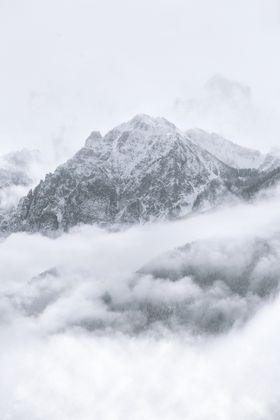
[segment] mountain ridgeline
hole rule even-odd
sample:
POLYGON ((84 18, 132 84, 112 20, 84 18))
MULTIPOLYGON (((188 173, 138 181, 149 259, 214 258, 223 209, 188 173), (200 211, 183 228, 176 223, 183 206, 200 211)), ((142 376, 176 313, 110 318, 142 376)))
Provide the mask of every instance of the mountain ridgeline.
POLYGON ((79 224, 96 224, 100 225, 127 224, 158 220, 174 219, 185 216, 193 211, 207 210, 225 202, 251 197, 263 187, 274 185, 279 178, 278 159, 253 150, 243 148, 216 135, 194 130, 184 133, 173 124, 163 118, 153 118, 146 115, 138 115, 131 120, 114 128, 103 137, 99 132, 93 132, 86 141, 84 146, 69 160, 57 168, 53 173, 49 174, 25 197, 21 199, 17 208, 0 222, 2 234, 19 231, 35 232, 66 231, 70 228, 79 224), (268 165, 265 171, 260 166, 268 165), (274 166, 270 172, 269 163, 274 166))

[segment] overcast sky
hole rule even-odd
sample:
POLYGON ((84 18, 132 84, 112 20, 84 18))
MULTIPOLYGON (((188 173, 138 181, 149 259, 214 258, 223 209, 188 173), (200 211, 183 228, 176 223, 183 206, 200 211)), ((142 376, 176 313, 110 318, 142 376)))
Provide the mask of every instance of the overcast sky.
POLYGON ((106 130, 139 112, 161 115, 174 120, 183 129, 191 128, 194 123, 202 128, 217 130, 241 143, 263 148, 278 144, 279 136, 280 85, 279 81, 280 67, 279 51, 280 41, 280 8, 277 0, 64 0, 0 0, 0 43, 1 57, 0 98, 0 153, 23 147, 33 147, 45 150, 54 145, 56 152, 62 156, 71 153, 83 144, 85 137, 94 129, 106 130), (250 106, 248 112, 250 124, 244 124, 243 111, 231 120, 232 103, 224 117, 226 124, 221 125, 221 120, 212 113, 205 112, 205 107, 211 107, 211 97, 205 98, 203 87, 206 81, 217 74, 251 87, 250 106), (174 104, 178 99, 187 101, 196 98, 195 118, 182 110, 177 114, 174 104), (198 101, 203 101, 202 111, 198 101))

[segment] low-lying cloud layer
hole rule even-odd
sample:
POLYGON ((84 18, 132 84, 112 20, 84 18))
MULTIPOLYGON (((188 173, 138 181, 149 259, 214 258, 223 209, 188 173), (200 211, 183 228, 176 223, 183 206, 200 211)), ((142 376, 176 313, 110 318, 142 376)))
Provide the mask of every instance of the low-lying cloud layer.
POLYGON ((279 251, 279 198, 275 196, 255 204, 237 205, 177 222, 139 226, 119 232, 108 232, 92 227, 80 227, 56 239, 36 235, 14 234, 0 243, 1 290, 0 311, 0 330, 1 342, 0 417, 13 420, 38 419, 111 419, 126 418, 181 419, 185 418, 207 420, 212 417, 223 419, 278 419, 280 372, 278 368, 279 341, 277 337, 280 299, 278 295, 279 251))
MULTIPOLYGON (((79 227, 55 239, 39 235, 15 234, 0 240, 0 420, 278 420, 280 416, 280 341, 278 332, 280 320, 279 270, 280 236, 279 193, 264 192, 258 203, 240 204, 172 223, 138 226, 118 232, 107 232, 94 227, 79 227)), ((279 142, 280 73, 279 44, 280 27, 279 0, 238 0, 227 2, 220 0, 151 0, 55 1, 0 1, 1 88, 0 105, 0 155, 23 146, 38 149, 50 164, 37 167, 29 177, 34 183, 78 150, 90 132, 96 128, 104 133, 114 126, 140 112, 165 116, 185 131, 195 126, 210 131, 215 131, 240 144, 265 151, 279 142)), ((28 183, 7 185, 0 190, 0 213, 11 208, 30 187, 28 183)))
POLYGON ((54 161, 52 164, 37 150, 22 149, 0 156, 0 214, 10 210, 17 205, 21 197, 25 196, 31 188, 34 188, 47 172, 55 167, 56 163, 54 161))
POLYGON ((140 226, 127 230, 109 233, 94 227, 78 228, 54 240, 46 237, 22 234, 13 235, 1 243, 2 293, 4 309, 8 305, 12 313, 54 332, 73 326, 82 326, 91 330, 115 330, 132 334, 164 329, 185 329, 196 333, 207 332, 214 333, 226 330, 247 320, 265 300, 275 295, 278 289, 280 242, 278 232, 266 230, 275 223, 278 216, 275 210, 279 198, 275 197, 256 205, 238 205, 177 222, 171 223, 140 226), (237 232, 243 228, 239 217, 251 218, 244 233, 237 232), (268 214, 271 221, 258 220, 268 214), (180 244, 186 246, 171 251, 180 244), (206 231, 200 229, 204 224, 206 231), (15 257, 17 264, 11 262, 15 257))
POLYGON ((268 238, 228 238, 195 242, 162 255, 135 272, 130 273, 125 271, 115 272, 95 272, 95 268, 86 262, 83 268, 65 265, 47 270, 38 275, 24 281, 18 288, 16 293, 5 291, 2 303, 4 310, 9 306, 11 313, 32 321, 38 327, 56 332, 72 327, 80 327, 95 332, 121 332, 134 335, 172 332, 176 331, 195 334, 213 334, 225 332, 231 328, 243 325, 267 300, 272 298, 277 294, 280 280, 280 240, 277 236, 268 238))

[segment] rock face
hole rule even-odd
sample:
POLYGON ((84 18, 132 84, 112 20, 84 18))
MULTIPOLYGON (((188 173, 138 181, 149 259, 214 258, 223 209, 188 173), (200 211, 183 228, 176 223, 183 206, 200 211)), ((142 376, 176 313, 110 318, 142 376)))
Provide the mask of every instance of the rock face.
POLYGON ((207 334, 216 335, 242 326, 255 315, 257 311, 279 294, 280 248, 280 238, 278 233, 269 237, 254 236, 217 238, 191 242, 160 255, 150 261, 128 276, 123 278, 120 287, 112 287, 111 281, 102 281, 96 294, 88 285, 89 274, 86 270, 73 278, 73 272, 63 265, 57 268, 53 267, 30 279, 18 292, 16 300, 7 293, 7 300, 11 299, 13 308, 22 312, 26 317, 39 318, 49 312, 60 315, 62 322, 53 322, 54 328, 60 329, 67 326, 81 327, 93 331, 114 331, 132 335, 155 333, 160 336, 167 331, 177 332, 182 331, 201 336, 207 334), (71 311, 72 305, 63 304, 69 299, 74 301, 78 291, 79 303, 84 301, 86 308, 90 306, 92 310, 78 311, 71 311))
MULTIPOLYGON (((99 295, 89 293, 86 297, 93 305, 103 309, 71 317, 62 317, 72 325, 79 326, 93 331, 112 330, 132 335, 145 334, 152 331, 161 334, 166 330, 177 332, 181 330, 197 335, 225 333, 231 329, 241 327, 254 316, 257 311, 279 294, 280 246, 279 234, 275 234, 272 238, 254 237, 228 237, 196 241, 162 254, 150 261, 126 278, 121 287, 122 293, 119 288, 110 287, 110 283, 103 282, 99 295)), ((61 307, 60 298, 64 299, 66 293, 72 292, 66 272, 61 268, 50 269, 33 278, 27 283, 23 293, 18 296, 14 304, 24 312, 26 316, 38 317, 50 306, 57 305, 61 307)), ((77 288, 86 279, 81 275, 79 285, 74 281, 77 288)))
MULTIPOLYGON (((168 309, 169 320, 173 320, 176 325, 183 325, 196 333, 220 333, 241 325, 253 316, 262 305, 277 294, 279 289, 279 238, 275 237, 271 242, 261 238, 245 239, 241 241, 231 238, 194 242, 160 256, 149 263, 138 271, 139 276, 138 283, 147 279, 157 282, 158 287, 165 283, 171 291, 171 283, 178 287, 178 293, 173 303, 171 298, 166 302, 152 299, 152 292, 147 298, 146 306, 153 317, 153 322, 163 321, 165 313, 168 309), (269 270, 264 270, 265 263, 269 266, 269 270)), ((140 308, 139 302, 133 302, 134 308, 140 308)))
POLYGON ((157 219, 179 217, 190 212, 195 208, 211 207, 227 197, 232 197, 237 193, 239 183, 248 178, 248 173, 242 173, 230 167, 194 143, 171 123, 162 118, 154 118, 144 115, 138 115, 130 121, 115 128, 103 137, 97 132, 93 132, 86 141, 84 147, 71 159, 56 169, 54 173, 47 175, 34 190, 21 200, 15 214, 2 224, 2 231, 50 231, 60 229, 65 230, 80 223, 91 224, 132 223, 157 219))

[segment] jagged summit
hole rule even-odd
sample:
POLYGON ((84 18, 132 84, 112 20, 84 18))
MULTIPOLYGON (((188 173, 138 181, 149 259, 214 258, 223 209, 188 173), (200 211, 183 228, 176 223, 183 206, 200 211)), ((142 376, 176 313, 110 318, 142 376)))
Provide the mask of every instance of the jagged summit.
POLYGON ((119 125, 111 130, 103 137, 95 130, 88 138, 84 146, 70 159, 61 165, 25 197, 21 201, 14 214, 0 225, 0 230, 8 232, 17 231, 39 231, 66 230, 80 223, 90 224, 94 223, 109 225, 116 223, 133 223, 181 217, 197 209, 208 209, 225 201, 240 198, 244 189, 258 182, 258 172, 250 170, 239 170, 244 167, 255 168, 255 159, 259 158, 259 152, 254 151, 247 156, 247 150, 214 135, 210 135, 200 130, 193 130, 185 134, 164 118, 156 118, 143 114, 138 114, 129 121, 119 125), (251 164, 231 166, 225 157, 237 157, 251 164), (208 147, 211 138, 213 150, 208 147))

